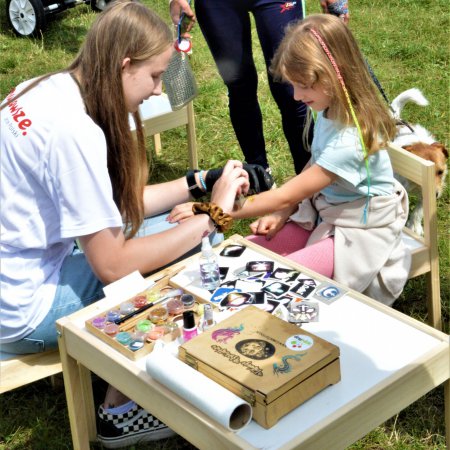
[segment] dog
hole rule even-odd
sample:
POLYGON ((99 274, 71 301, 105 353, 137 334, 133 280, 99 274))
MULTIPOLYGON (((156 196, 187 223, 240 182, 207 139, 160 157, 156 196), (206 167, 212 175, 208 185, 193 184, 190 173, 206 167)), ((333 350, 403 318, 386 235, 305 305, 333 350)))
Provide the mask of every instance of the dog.
MULTIPOLYGON (((448 151, 442 143, 437 142, 433 135, 427 130, 419 124, 410 125, 401 120, 401 113, 404 106, 409 102, 413 102, 421 106, 426 106, 429 104, 427 100, 419 89, 414 88, 403 92, 394 99, 391 104, 392 113, 394 117, 398 122, 397 129, 397 133, 393 141, 394 144, 424 159, 431 161, 435 164, 436 178, 435 176, 436 190, 436 197, 440 198, 445 187, 447 172, 448 151)), ((408 192, 417 192, 419 197, 417 205, 410 214, 406 226, 419 235, 423 235, 423 228, 422 224, 423 216, 423 209, 419 188, 396 174, 396 178, 404 185, 408 192)))

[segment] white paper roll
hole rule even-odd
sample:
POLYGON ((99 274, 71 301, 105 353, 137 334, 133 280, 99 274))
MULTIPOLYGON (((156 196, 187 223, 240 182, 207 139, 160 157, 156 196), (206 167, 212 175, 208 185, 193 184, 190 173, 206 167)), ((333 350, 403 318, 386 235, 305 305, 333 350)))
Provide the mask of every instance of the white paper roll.
POLYGON ((147 356, 146 365, 147 373, 153 378, 196 407, 210 417, 231 431, 238 431, 248 424, 252 417, 252 408, 249 404, 231 392, 212 380, 165 351, 155 350, 147 356))

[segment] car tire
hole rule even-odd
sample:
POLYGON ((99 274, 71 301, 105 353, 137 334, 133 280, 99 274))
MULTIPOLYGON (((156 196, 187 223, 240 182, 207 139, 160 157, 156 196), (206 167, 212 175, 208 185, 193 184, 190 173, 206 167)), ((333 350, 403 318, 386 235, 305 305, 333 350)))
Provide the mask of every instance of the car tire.
POLYGON ((16 35, 24 37, 29 36, 33 36, 38 37, 46 25, 46 19, 43 5, 41 0, 6 0, 6 12, 8 21, 12 29, 16 35))
POLYGON ((91 9, 96 12, 100 12, 104 10, 109 2, 109 0, 90 0, 91 9))

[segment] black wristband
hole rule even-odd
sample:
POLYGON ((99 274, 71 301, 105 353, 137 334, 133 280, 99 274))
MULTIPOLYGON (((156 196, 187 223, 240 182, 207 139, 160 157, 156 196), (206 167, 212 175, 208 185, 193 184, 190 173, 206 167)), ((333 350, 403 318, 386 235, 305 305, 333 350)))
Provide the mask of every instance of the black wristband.
POLYGON ((190 193, 194 199, 202 198, 205 194, 199 187, 196 182, 195 175, 195 173, 200 172, 197 170, 189 170, 186 174, 186 178, 188 186, 190 193))

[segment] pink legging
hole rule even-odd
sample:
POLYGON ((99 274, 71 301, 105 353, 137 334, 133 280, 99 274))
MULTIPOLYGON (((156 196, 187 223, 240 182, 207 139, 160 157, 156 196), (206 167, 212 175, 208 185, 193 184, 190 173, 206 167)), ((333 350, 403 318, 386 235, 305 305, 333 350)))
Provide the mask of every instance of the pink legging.
POLYGON ((293 223, 289 222, 270 240, 266 240, 265 236, 251 235, 245 237, 249 240, 279 254, 329 278, 333 278, 334 262, 334 241, 333 237, 326 238, 312 245, 305 247, 308 239, 312 232, 304 229, 293 223))

